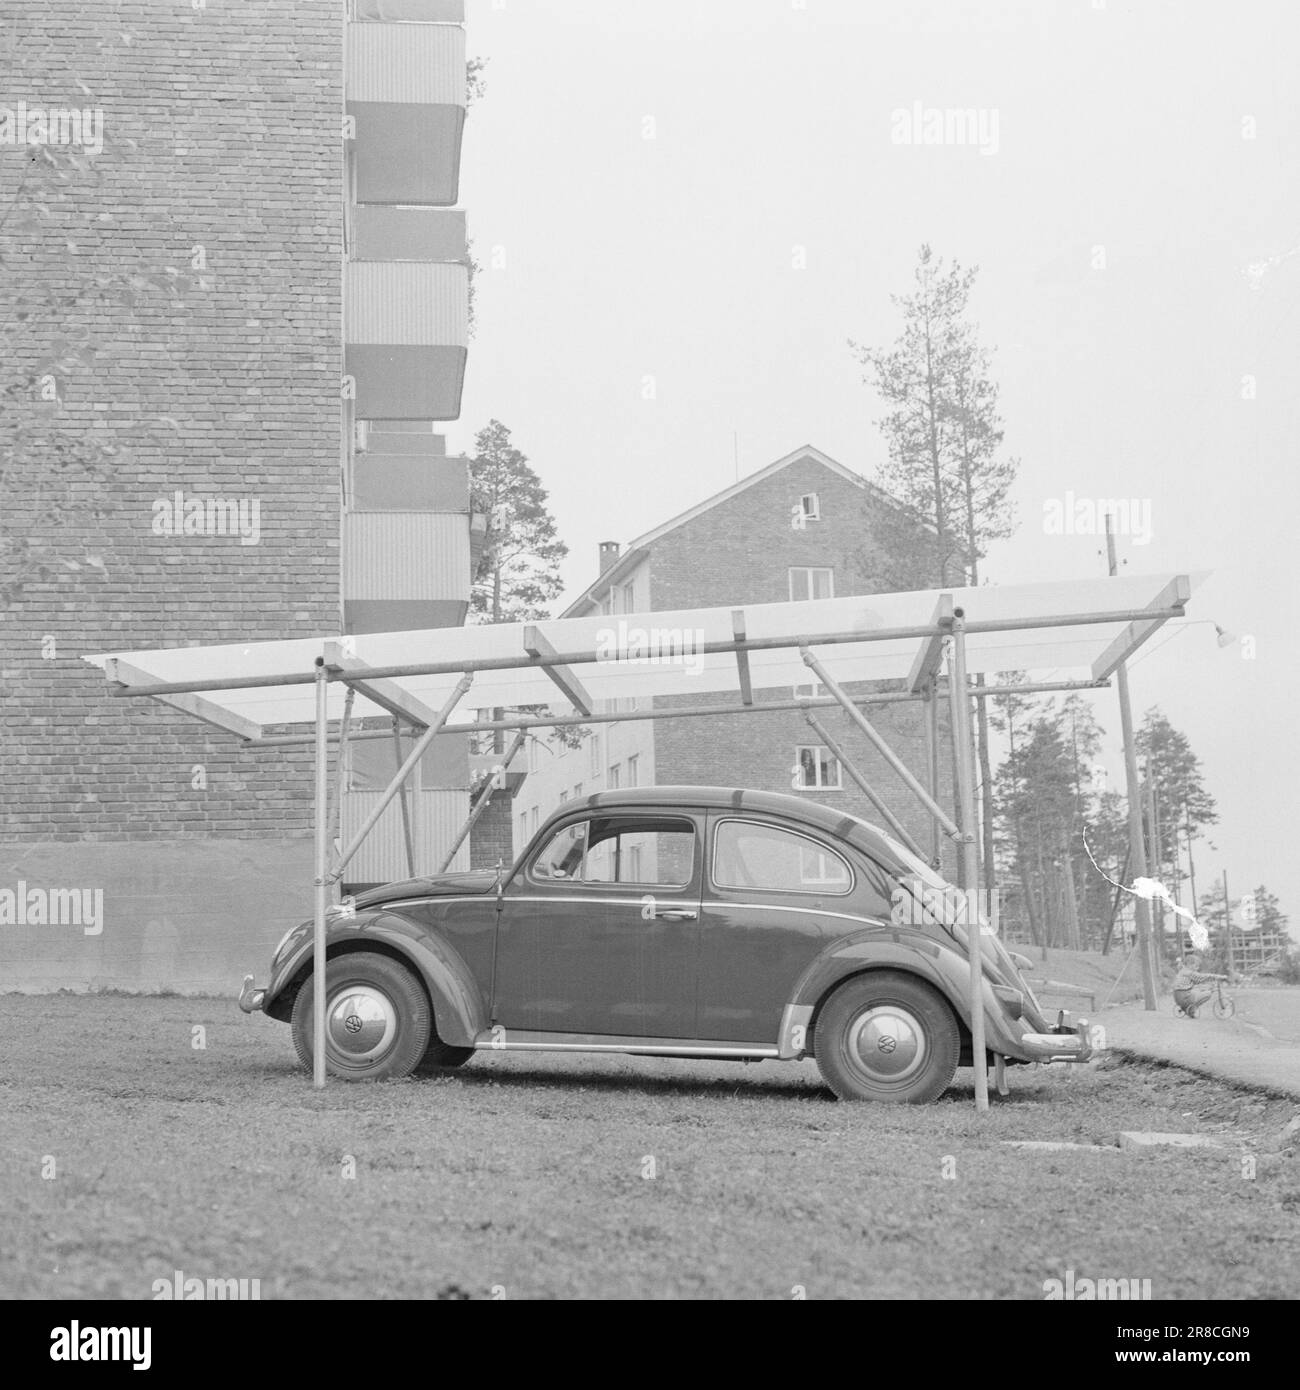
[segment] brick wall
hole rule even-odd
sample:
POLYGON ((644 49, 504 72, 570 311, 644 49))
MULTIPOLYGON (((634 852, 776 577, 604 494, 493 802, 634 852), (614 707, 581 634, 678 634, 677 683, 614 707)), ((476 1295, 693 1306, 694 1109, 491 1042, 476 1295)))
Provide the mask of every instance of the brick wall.
MULTIPOLYGON (((77 882, 77 846, 137 840, 141 873, 179 837, 231 845, 232 873, 247 854, 236 842, 309 834, 310 755, 239 752, 234 740, 149 702, 109 699, 101 675, 77 660, 82 652, 293 637, 338 629, 342 6, 278 0, 206 5, 57 0, 38 6, 0 0, 1 106, 101 108, 106 147, 74 173, 39 235, 0 233, 0 320, 11 323, 16 301, 33 285, 55 286, 78 302, 67 310, 42 307, 0 371, 5 386, 32 372, 60 335, 85 333, 95 358, 58 374, 58 400, 24 405, 30 422, 5 495, 4 529, 44 540, 55 572, 27 584, 4 618, 0 711, 0 883, 64 843, 60 873, 77 882), (157 504, 180 490, 187 499, 212 497, 258 503, 259 543, 242 545, 237 535, 156 535, 157 504), (71 470, 69 524, 52 528, 42 521, 42 496, 57 479, 51 461, 95 436, 122 449, 110 480, 94 482, 71 470), (169 281, 176 271, 190 282, 177 304, 146 277, 169 281)), ((22 147, 0 145, 0 206, 9 206, 29 155, 22 147)), ((150 912, 160 919, 186 890, 162 869, 150 912)))
MULTIPOLYGON (((883 510, 891 505, 874 491, 846 479, 813 458, 805 456, 652 542, 649 562, 651 607, 658 610, 782 601, 789 599, 789 568, 828 567, 834 570, 835 596, 882 591, 882 577, 898 569, 898 556, 883 549, 904 534, 883 510), (791 509, 808 492, 818 493, 821 519, 794 530, 791 509)), ((655 728, 656 782, 666 784, 735 785, 804 795, 880 824, 881 818, 865 795, 844 775, 842 790, 797 791, 791 786, 796 747, 820 742, 798 711, 657 721, 655 728)), ((928 853, 932 822, 915 797, 842 713, 832 708, 817 716, 928 853)), ((925 780, 924 708, 918 703, 869 706, 868 716, 908 767, 925 780)), ((941 789, 945 805, 951 805, 951 768, 945 709, 941 719, 941 789)), ((792 688, 756 693, 756 700, 793 698, 792 688)), ((679 703, 707 703, 689 696, 679 703)))
POLYGON ((514 860, 513 811, 513 795, 507 788, 493 793, 488 805, 471 830, 470 841, 470 866, 475 869, 494 868, 500 860, 509 866, 514 860))

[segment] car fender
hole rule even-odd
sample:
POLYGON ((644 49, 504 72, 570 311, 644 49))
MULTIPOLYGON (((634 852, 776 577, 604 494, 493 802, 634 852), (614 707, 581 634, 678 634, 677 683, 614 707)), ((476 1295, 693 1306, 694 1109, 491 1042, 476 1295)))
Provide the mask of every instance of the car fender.
POLYGON ((811 1010, 806 1016, 811 1022, 821 1002, 841 981, 870 969, 895 969, 918 976, 934 986, 952 1006, 963 1026, 969 1027, 969 1008, 963 993, 963 981, 969 977, 969 964, 963 955, 922 932, 887 925, 859 932, 831 943, 810 964, 797 983, 790 1005, 811 1010))
MULTIPOLYGON (((398 912, 382 909, 327 923, 327 958, 366 947, 378 948, 380 953, 398 957, 417 972, 429 993, 440 1041, 468 1047, 489 1023, 487 1006, 481 988, 459 952, 438 932, 408 919, 398 912)), ((285 995, 294 993, 311 972, 314 953, 309 923, 303 938, 275 965, 263 1007, 272 1017, 287 1017, 285 995)))

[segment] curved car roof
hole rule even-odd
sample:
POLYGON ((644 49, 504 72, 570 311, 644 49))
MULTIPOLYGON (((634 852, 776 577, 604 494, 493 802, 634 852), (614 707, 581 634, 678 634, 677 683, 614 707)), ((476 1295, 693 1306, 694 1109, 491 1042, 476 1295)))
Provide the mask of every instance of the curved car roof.
POLYGON ((604 790, 563 804, 558 810, 571 813, 576 809, 606 809, 644 807, 674 807, 745 811, 770 814, 815 827, 852 843, 890 864, 904 868, 893 842, 878 828, 831 806, 790 794, 751 789, 685 785, 604 790))

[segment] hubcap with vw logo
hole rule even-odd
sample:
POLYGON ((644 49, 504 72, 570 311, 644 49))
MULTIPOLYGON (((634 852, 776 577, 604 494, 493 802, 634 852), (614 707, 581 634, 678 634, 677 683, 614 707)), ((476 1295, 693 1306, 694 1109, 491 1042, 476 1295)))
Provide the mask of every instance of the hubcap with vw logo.
POLYGON ((905 1082, 921 1069, 927 1054, 926 1034, 920 1021, 904 1006, 892 1004, 883 1004, 865 1010, 854 1018, 849 1030, 848 1053, 850 1060, 875 1083, 895 1084, 905 1082))
POLYGON ((397 1015, 392 1002, 385 993, 369 985, 353 984, 339 991, 331 999, 327 1012, 327 1031, 330 1047, 351 1062, 361 1062, 382 1056, 391 1044, 397 1029, 397 1015))

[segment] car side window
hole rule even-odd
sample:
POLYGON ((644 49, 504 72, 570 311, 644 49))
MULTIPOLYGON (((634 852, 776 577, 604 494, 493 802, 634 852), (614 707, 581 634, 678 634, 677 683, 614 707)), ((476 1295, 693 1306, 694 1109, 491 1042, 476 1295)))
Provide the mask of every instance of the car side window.
POLYGON ((594 817, 561 827, 542 847, 532 861, 529 872, 533 880, 551 883, 558 881, 580 885, 629 885, 679 888, 689 886, 694 876, 696 830, 692 821, 675 818, 612 815, 594 817))
POLYGON ((849 894, 853 885, 852 871, 844 858, 818 840, 768 824, 737 820, 724 820, 717 827, 714 840, 712 875, 715 886, 721 888, 836 895, 849 894))

